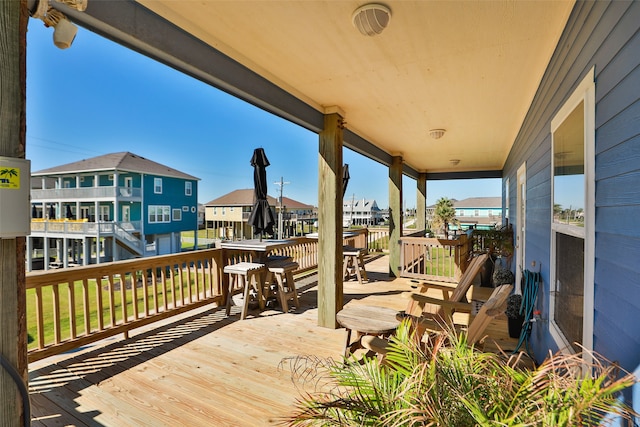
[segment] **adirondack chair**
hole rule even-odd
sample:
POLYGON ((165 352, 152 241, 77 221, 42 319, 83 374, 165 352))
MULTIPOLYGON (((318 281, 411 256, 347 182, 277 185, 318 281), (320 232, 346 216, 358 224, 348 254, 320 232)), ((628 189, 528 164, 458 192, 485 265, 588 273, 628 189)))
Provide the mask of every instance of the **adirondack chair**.
MULTIPOLYGON (((423 334, 429 331, 441 331, 445 328, 449 327, 453 327, 458 330, 462 329, 466 329, 467 333, 467 344, 472 345, 478 343, 483 337, 486 329, 489 324, 495 317, 504 312, 506 305, 506 301, 513 288, 513 285, 501 285, 494 290, 489 298, 482 306, 477 314, 466 328, 452 323, 446 324, 441 321, 437 321, 432 318, 418 317, 412 316, 413 321, 412 326, 415 330, 415 337, 422 339, 423 334)), ((388 351, 389 341, 375 336, 365 336, 360 339, 362 347, 384 357, 388 351)), ((471 312, 472 305, 467 303, 444 301, 439 302, 444 305, 450 305, 457 312, 471 312)), ((413 300, 432 303, 438 300, 419 294, 411 293, 408 297, 413 300)))
POLYGON ((439 304, 442 300, 454 302, 459 302, 466 301, 466 295, 473 282, 488 258, 488 254, 482 254, 472 260, 455 287, 453 287, 454 283, 428 280, 422 280, 417 284, 415 293, 422 294, 427 294, 430 289, 436 289, 442 291, 442 298, 434 302, 430 303, 426 300, 411 299, 405 313, 416 316, 431 317, 435 319, 441 319, 448 323, 452 321, 452 306, 439 304), (435 305, 437 310, 430 313, 426 311, 430 308, 427 304, 435 305))
POLYGON ((474 279, 487 259, 488 255, 483 254, 474 258, 456 286, 456 283, 422 280, 416 284, 416 289, 413 293, 423 295, 426 299, 409 299, 405 312, 398 313, 382 307, 367 306, 367 310, 363 310, 363 306, 358 306, 357 313, 355 308, 346 307, 337 314, 337 320, 347 331, 345 346, 345 356, 361 347, 360 340, 362 336, 376 331, 375 334, 381 331, 380 325, 391 325, 385 327, 385 334, 394 330, 398 323, 397 316, 412 315, 451 323, 456 305, 441 304, 444 300, 453 304, 463 301, 474 279), (426 295, 430 288, 442 291, 442 298, 433 298, 426 295), (355 341, 351 342, 352 332, 356 333, 355 341))

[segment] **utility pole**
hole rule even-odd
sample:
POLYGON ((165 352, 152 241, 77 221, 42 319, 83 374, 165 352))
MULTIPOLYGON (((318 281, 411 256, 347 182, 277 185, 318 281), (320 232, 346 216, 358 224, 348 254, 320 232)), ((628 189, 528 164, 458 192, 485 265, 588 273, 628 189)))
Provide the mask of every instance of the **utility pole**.
POLYGON ((282 203, 283 191, 284 185, 290 184, 290 182, 284 182, 282 176, 280 181, 273 184, 278 185, 279 185, 280 189, 279 203, 278 224, 278 239, 282 239, 283 238, 282 234, 283 228, 283 207, 282 203))
POLYGON ((349 226, 350 228, 353 224, 353 216, 355 200, 355 193, 353 193, 352 196, 351 208, 350 213, 350 221, 349 226))

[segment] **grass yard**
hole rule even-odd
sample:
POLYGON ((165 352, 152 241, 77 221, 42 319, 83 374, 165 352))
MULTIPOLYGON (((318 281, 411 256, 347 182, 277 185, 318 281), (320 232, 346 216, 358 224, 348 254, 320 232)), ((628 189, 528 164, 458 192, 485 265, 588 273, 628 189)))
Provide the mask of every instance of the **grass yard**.
MULTIPOLYGON (((113 314, 109 303, 111 296, 108 279, 103 279, 99 285, 96 280, 87 280, 85 287, 82 281, 73 282, 73 292, 70 292, 69 284, 58 284, 59 302, 59 315, 60 339, 63 341, 71 337, 70 307, 72 298, 75 315, 76 333, 80 335, 85 335, 85 317, 84 300, 88 301, 87 308, 89 323, 89 329, 93 331, 98 330, 99 326, 98 320, 100 316, 106 328, 110 326, 113 318, 117 324, 121 323, 123 316, 123 299, 126 306, 126 313, 130 316, 134 314, 134 303, 141 314, 145 313, 148 307, 149 312, 155 312, 157 307, 164 308, 166 298, 167 304, 173 304, 175 300, 181 301, 183 296, 188 299, 190 285, 192 292, 196 293, 194 277, 188 285, 185 276, 183 286, 178 274, 175 278, 175 285, 171 279, 165 280, 166 287, 163 292, 162 280, 158 277, 157 292, 154 292, 154 286, 150 283, 146 285, 146 295, 142 280, 134 280, 137 292, 135 303, 133 297, 131 275, 127 275, 124 279, 124 292, 120 290, 121 280, 114 279, 113 304, 113 314)), ((42 288, 43 325, 44 339, 45 344, 53 343, 55 336, 54 307, 54 285, 42 288)), ((27 329, 30 339, 28 349, 37 348, 36 291, 30 288, 27 292, 27 329)), ((202 274, 198 273, 199 284, 204 282, 202 274)))

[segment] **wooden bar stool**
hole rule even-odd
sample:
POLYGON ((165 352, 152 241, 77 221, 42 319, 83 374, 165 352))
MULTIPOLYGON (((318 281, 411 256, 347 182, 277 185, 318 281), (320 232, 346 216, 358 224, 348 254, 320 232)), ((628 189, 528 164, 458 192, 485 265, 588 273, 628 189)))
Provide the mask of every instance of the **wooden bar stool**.
MULTIPOLYGON (((293 298, 293 302, 296 308, 300 308, 300 307, 293 277, 293 271, 297 270, 300 265, 296 262, 284 260, 278 260, 267 263, 267 267, 269 274, 275 276, 277 283, 280 301, 283 312, 288 313, 288 300, 293 298)), ((267 284, 271 281, 267 280, 267 284)))
POLYGON ((226 315, 229 316, 231 307, 232 295, 243 292, 244 298, 243 306, 240 318, 241 320, 245 319, 248 309, 251 288, 256 289, 258 302, 260 309, 264 309, 265 302, 263 297, 264 277, 266 272, 265 265, 259 263, 241 262, 236 264, 225 266, 223 270, 225 274, 229 274, 229 285, 226 303, 226 315))
POLYGON ((343 267, 343 275, 345 280, 349 280, 351 276, 355 274, 358 280, 359 284, 363 284, 363 280, 368 281, 364 264, 364 254, 365 250, 361 248, 356 248, 348 246, 343 246, 343 253, 344 258, 343 267))

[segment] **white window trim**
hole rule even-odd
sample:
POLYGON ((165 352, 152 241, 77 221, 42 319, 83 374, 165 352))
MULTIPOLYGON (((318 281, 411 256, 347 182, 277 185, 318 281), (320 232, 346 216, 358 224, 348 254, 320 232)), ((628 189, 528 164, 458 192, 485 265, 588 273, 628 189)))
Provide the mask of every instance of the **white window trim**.
POLYGON ((162 178, 154 178, 154 194, 162 194, 163 190, 163 185, 162 178), (158 189, 159 187, 159 191, 158 189))
POLYGON ((584 238, 584 272, 583 329, 582 345, 587 351, 583 357, 587 363, 590 359, 590 353, 593 349, 594 297, 595 234, 595 87, 595 71, 593 67, 551 121, 551 131, 552 135, 568 116, 580 103, 584 101, 585 151, 585 219, 584 230, 574 227, 569 227, 553 223, 553 196, 554 192, 553 183, 553 155, 551 161, 551 253, 549 315, 549 332, 561 351, 568 353, 573 353, 573 349, 554 320, 556 287, 555 269, 556 265, 555 254, 556 241, 555 234, 559 232, 576 237, 584 238))
POLYGON ((188 181, 186 181, 185 184, 185 196, 191 196, 192 194, 192 182, 188 181))
POLYGON ((172 209, 172 215, 171 220, 174 221, 182 221, 182 212, 181 208, 175 208, 177 209, 172 209))

